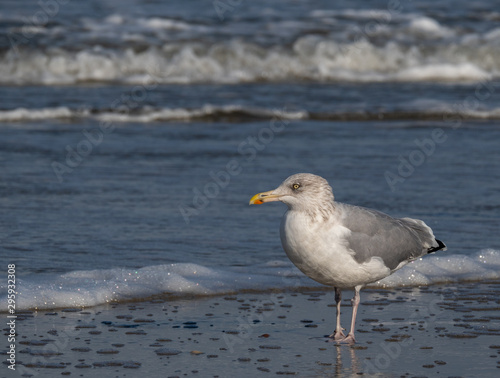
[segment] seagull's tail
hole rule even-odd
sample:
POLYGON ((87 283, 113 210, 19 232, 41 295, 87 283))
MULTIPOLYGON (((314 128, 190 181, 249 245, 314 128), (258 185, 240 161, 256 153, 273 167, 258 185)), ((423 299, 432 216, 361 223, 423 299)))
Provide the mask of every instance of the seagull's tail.
POLYGON ((434 240, 438 243, 438 246, 436 247, 432 247, 428 249, 427 253, 433 253, 440 250, 446 251, 447 249, 446 245, 441 241, 437 239, 434 240))

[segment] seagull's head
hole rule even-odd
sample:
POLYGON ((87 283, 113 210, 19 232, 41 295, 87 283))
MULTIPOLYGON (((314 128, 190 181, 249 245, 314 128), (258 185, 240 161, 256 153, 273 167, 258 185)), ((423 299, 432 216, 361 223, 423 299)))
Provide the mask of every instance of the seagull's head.
POLYGON ((325 179, 316 175, 308 173, 300 173, 291 176, 284 180, 280 186, 273 190, 256 194, 251 199, 249 204, 261 204, 267 202, 280 201, 286 204, 290 209, 297 210, 304 210, 309 211, 318 206, 325 206, 325 204, 332 204, 334 198, 331 187, 325 179))

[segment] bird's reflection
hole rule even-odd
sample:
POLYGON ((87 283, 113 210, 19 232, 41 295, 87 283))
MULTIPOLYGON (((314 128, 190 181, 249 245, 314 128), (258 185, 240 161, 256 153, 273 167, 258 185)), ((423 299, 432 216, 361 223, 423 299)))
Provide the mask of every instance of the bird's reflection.
POLYGON ((335 372, 335 377, 346 376, 347 371, 349 371, 351 375, 358 375, 361 371, 355 349, 349 346, 341 345, 336 345, 335 348, 336 357, 335 372), (350 362, 350 368, 348 365, 344 366, 342 362, 342 354, 349 354, 350 362))
POLYGON ((338 345, 332 345, 331 349, 333 354, 332 356, 331 363, 323 363, 316 376, 321 377, 339 377, 360 376, 362 373, 362 368, 359 362, 359 360, 356 354, 356 349, 348 345, 336 344, 338 345))

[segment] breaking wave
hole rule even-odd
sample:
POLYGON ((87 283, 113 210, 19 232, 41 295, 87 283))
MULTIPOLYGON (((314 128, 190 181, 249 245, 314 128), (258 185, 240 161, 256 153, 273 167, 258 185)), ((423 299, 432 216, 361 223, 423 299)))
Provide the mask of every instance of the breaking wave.
POLYGON ((161 47, 151 47, 144 51, 108 49, 83 50, 75 52, 58 49, 49 49, 42 51, 23 51, 16 55, 11 52, 0 58, 0 84, 19 85, 71 85, 80 83, 111 82, 134 84, 157 83, 169 84, 218 83, 282 82, 289 81, 334 82, 340 81, 363 82, 410 81, 470 82, 497 78, 500 74, 500 49, 499 45, 457 44, 418 47, 392 41, 380 46, 363 39, 351 44, 313 35, 299 38, 291 48, 280 46, 263 47, 252 43, 237 41, 207 45, 200 43, 173 43, 161 47))
MULTIPOLYGON (((275 118, 294 120, 357 121, 380 120, 430 120, 443 121, 444 116, 457 111, 452 105, 443 105, 429 109, 400 110, 358 111, 315 112, 302 109, 272 109, 231 105, 222 106, 206 105, 199 108, 154 108, 148 106, 127 111, 120 109, 114 111, 107 109, 72 109, 66 106, 51 108, 32 109, 20 108, 9 110, 0 110, 0 122, 24 122, 63 119, 77 121, 83 119, 92 118, 100 121, 125 123, 182 122, 194 121, 211 122, 242 122, 256 120, 266 120, 275 118)), ((460 114, 469 119, 500 119, 500 108, 479 110, 463 110, 460 114)))

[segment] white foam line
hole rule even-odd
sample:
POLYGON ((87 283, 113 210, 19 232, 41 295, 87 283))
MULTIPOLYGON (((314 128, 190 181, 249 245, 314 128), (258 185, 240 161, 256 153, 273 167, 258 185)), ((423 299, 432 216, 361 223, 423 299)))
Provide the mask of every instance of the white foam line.
POLYGON ((19 108, 11 110, 6 110, 0 111, 0 121, 5 122, 39 120, 47 119, 66 118, 74 117, 75 113, 67 107, 58 107, 56 108, 28 109, 24 108, 19 108))
MULTIPOLYGON (((18 278, 16 308, 20 310, 27 309, 44 309, 72 307, 88 307, 110 302, 139 300, 156 295, 190 296, 195 295, 212 295, 251 290, 283 289, 305 287, 315 287, 319 285, 302 274, 287 261, 273 261, 265 264, 241 268, 216 269, 190 263, 150 266, 138 269, 115 268, 104 270, 76 271, 60 275, 41 277, 18 278)), ((500 279, 500 250, 487 249, 470 256, 449 254, 445 252, 423 258, 408 265, 385 279, 370 285, 370 287, 398 287, 500 279)), ((6 285, 0 286, 0 311, 7 311, 6 285)))

